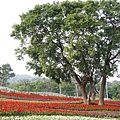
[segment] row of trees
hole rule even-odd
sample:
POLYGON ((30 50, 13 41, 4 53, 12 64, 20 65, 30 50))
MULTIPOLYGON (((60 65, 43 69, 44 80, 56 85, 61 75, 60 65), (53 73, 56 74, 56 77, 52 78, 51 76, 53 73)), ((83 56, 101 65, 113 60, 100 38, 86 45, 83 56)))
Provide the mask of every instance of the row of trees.
POLYGON ((0 66, 0 86, 7 86, 9 84, 8 81, 10 78, 15 76, 15 73, 14 73, 12 68, 11 68, 10 64, 6 63, 8 64, 2 64, 4 65, 0 66))
POLYGON ((29 55, 30 60, 27 64, 27 68, 28 70, 32 69, 35 70, 35 74, 39 76, 44 73, 48 77, 54 80, 58 83, 62 81, 69 81, 73 79, 77 82, 80 88, 83 98, 85 104, 90 104, 90 96, 94 97, 94 86, 101 81, 100 94, 99 105, 104 105, 104 93, 106 82, 107 77, 114 75, 117 70, 117 66, 120 55, 120 3, 115 0, 111 0, 107 1, 103 0, 99 1, 94 1, 88 0, 86 1, 77 1, 69 2, 71 1, 66 1, 59 3, 59 2, 51 4, 36 5, 33 10, 29 10, 27 13, 20 15, 21 23, 13 26, 13 30, 11 36, 20 41, 20 47, 15 50, 18 58, 20 60, 24 58, 24 55, 29 55), (87 84, 90 84, 90 88, 87 94, 86 88, 87 84))
POLYGON ((51 92, 55 93, 62 94, 69 96, 74 96, 76 92, 75 85, 74 83, 66 83, 58 84, 54 81, 47 80, 43 79, 42 81, 42 79, 38 80, 35 79, 30 81, 27 79, 22 79, 24 80, 20 80, 18 83, 9 85, 9 87, 15 90, 17 90, 23 92, 47 92, 45 93, 51 92), (60 90, 61 88, 61 92, 60 90))
POLYGON ((108 98, 115 99, 116 99, 120 100, 120 81, 113 81, 112 83, 108 82, 108 98))
MULTIPOLYGON (((79 87, 78 89, 78 84, 74 83, 75 82, 70 83, 62 82, 60 85, 58 84, 54 81, 47 80, 43 79, 36 79, 36 78, 32 80, 31 81, 27 79, 23 79, 18 82, 14 84, 9 85, 9 87, 15 90, 23 92, 48 92, 46 93, 50 92, 62 94, 68 96, 72 96, 81 97, 81 93, 79 87)), ((106 98, 108 97, 110 99, 119 100, 120 98, 120 81, 114 81, 112 82, 107 82, 107 86, 105 90, 104 94, 106 98), (107 88, 107 92, 106 90, 107 88)), ((100 84, 98 84, 97 83, 96 88, 98 90, 98 94, 97 92, 96 94, 97 99, 99 96, 100 84)), ((87 91, 89 91, 89 86, 87 86, 87 91)))

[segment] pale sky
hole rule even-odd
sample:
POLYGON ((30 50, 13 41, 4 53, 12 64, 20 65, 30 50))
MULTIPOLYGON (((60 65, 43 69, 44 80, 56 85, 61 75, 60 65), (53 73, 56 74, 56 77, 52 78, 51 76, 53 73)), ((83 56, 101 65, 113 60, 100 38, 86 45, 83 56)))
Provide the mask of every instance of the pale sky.
MULTIPOLYGON (((0 66, 4 64, 9 63, 11 66, 14 72, 18 74, 28 74, 30 75, 34 72, 32 71, 27 71, 25 68, 26 63, 25 61, 21 61, 17 60, 17 59, 14 53, 15 53, 14 50, 16 48, 18 48, 19 42, 11 37, 10 36, 10 32, 11 34, 13 24, 18 23, 20 22, 20 18, 19 15, 22 15, 20 14, 25 13, 30 9, 34 8, 35 5, 40 4, 51 2, 53 2, 54 1, 52 0, 0 0, 0 66)), ((60 0, 59 1, 63 1, 64 0, 60 0)), ((53 0, 56 1, 58 1, 58 0, 53 0)))
MULTIPOLYGON (((17 40, 15 40, 11 37, 10 36, 10 32, 11 34, 13 24, 18 23, 20 22, 20 18, 19 15, 22 15, 20 14, 25 13, 30 9, 34 8, 35 5, 40 4, 56 1, 64 1, 62 0, 0 0, 0 66, 4 64, 9 63, 11 66, 13 70, 16 74, 23 74, 32 75, 33 73, 33 71, 28 71, 25 69, 26 61, 21 61, 17 60, 16 56, 14 55, 15 51, 14 50, 16 47, 17 49, 19 44, 17 40)), ((120 69, 119 72, 120 74, 120 69)))

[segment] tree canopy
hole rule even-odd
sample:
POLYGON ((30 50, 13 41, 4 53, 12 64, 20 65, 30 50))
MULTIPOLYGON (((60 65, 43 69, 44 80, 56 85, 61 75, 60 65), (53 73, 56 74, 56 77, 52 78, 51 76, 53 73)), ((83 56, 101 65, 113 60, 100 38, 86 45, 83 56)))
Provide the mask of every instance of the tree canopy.
POLYGON ((40 76, 43 73, 48 77, 54 80, 59 83, 61 79, 65 81, 70 81, 71 78, 75 78, 79 85, 84 99, 85 104, 87 97, 85 89, 87 83, 90 82, 92 87, 94 83, 96 83, 102 78, 101 90, 100 97, 100 104, 104 104, 103 100, 104 96, 103 95, 107 77, 112 75, 116 72, 117 68, 117 62, 120 55, 120 10, 120 3, 115 0, 109 1, 100 1, 102 2, 88 0, 87 2, 81 1, 75 1, 71 2, 69 1, 65 1, 60 3, 58 2, 51 4, 36 5, 33 10, 29 10, 27 13, 20 15, 21 23, 13 26, 13 30, 11 36, 20 41, 20 47, 16 49, 16 53, 19 60, 23 59, 24 55, 28 55, 31 59, 27 64, 29 69, 35 69, 35 74, 40 76))

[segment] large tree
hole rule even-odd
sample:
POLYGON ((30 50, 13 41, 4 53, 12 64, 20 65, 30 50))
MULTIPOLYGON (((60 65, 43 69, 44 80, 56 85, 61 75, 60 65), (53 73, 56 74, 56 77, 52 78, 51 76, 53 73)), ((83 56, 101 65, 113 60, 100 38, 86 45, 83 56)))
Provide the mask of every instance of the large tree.
POLYGON ((66 81, 70 81, 74 77, 79 85, 84 101, 84 103, 87 103, 87 94, 85 88, 88 82, 91 85, 90 90, 92 93, 94 85, 98 82, 101 77, 103 77, 103 81, 100 94, 100 104, 104 104, 104 96, 103 96, 106 77, 112 74, 116 67, 116 62, 112 62, 112 67, 108 66, 108 62, 106 65, 106 55, 110 54, 109 64, 119 56, 119 33, 118 29, 119 25, 119 6, 120 4, 115 1, 111 2, 111 1, 106 2, 90 1, 90 0, 85 2, 81 1, 77 2, 76 1, 72 2, 66 1, 61 3, 57 2, 58 3, 40 5, 36 5, 35 8, 20 16, 21 20, 21 23, 13 26, 13 30, 11 36, 20 41, 20 47, 16 51, 17 56, 20 60, 24 58, 24 55, 28 55, 31 59, 28 63, 27 61, 28 69, 34 69, 36 74, 40 76, 43 72, 47 76, 55 80, 59 83, 61 79, 66 81), (109 36, 109 32, 112 28, 106 15, 104 12, 111 13, 111 6, 113 9, 113 13, 115 12, 116 18, 112 13, 111 20, 116 19, 118 21, 115 28, 116 32, 112 38, 115 42, 111 44, 108 38, 109 36), (107 12, 106 4, 110 7, 107 12), (114 9, 115 5, 117 7, 114 9))
POLYGON ((7 84, 7 80, 10 79, 10 78, 15 76, 15 75, 12 68, 11 68, 10 64, 6 63, 8 64, 3 64, 0 68, 0 85, 2 86, 6 86, 7 84))
POLYGON ((120 56, 120 3, 115 0, 110 0, 112 1, 102 1, 100 5, 100 9, 98 15, 99 15, 99 19, 101 24, 100 29, 98 32, 99 38, 100 38, 98 42, 99 43, 96 43, 98 51, 99 59, 100 63, 99 66, 97 66, 101 73, 102 79, 100 93, 100 98, 99 105, 104 104, 104 91, 106 83, 106 78, 108 78, 110 76, 114 76, 114 74, 117 70, 117 66, 120 61, 119 62, 120 56))

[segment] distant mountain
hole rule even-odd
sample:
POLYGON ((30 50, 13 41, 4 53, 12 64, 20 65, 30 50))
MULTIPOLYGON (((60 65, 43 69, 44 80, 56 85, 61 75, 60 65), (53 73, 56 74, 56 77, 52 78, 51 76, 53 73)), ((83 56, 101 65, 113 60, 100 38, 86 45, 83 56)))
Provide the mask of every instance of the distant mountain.
POLYGON ((16 74, 16 76, 8 80, 8 81, 10 84, 15 83, 16 83, 21 80, 26 79, 31 80, 35 78, 39 78, 36 76, 27 75, 25 74, 26 75, 16 74))

